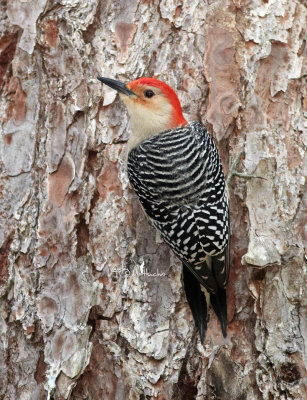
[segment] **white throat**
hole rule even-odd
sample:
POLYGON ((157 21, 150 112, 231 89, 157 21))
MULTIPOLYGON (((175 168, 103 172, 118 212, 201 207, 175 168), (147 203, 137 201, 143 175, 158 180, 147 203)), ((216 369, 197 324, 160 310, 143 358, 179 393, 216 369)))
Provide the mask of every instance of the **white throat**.
POLYGON ((132 128, 132 132, 128 141, 128 152, 133 148, 137 146, 144 140, 168 129, 169 122, 172 109, 171 105, 165 101, 164 102, 163 107, 161 103, 159 108, 151 109, 143 105, 128 99, 125 101, 131 120, 132 128))

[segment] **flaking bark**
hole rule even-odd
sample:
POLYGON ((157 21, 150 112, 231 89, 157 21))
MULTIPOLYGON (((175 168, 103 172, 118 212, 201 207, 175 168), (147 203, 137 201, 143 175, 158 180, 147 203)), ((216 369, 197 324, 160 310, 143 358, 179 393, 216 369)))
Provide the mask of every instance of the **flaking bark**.
POLYGON ((0 156, 0 286, 1 299, 0 328, 0 398, 7 400, 59 399, 140 399, 175 400, 204 399, 307 399, 306 349, 307 327, 306 221, 307 193, 305 184, 307 132, 306 57, 306 4, 300 0, 241 1, 155 0, 151 1, 39 0, 29 1, 2 1, 0 12, 0 113, 1 119, 0 156), (229 188, 231 203, 231 274, 228 289, 229 319, 227 340, 222 337, 217 319, 211 311, 204 347, 200 344, 182 288, 180 264, 149 223, 128 183, 125 150, 129 127, 126 111, 114 92, 105 87, 95 78, 100 75, 128 81, 141 76, 154 76, 169 83, 177 91, 187 120, 201 120, 213 135, 221 154, 226 173, 229 159, 244 150, 238 169, 244 173, 265 178, 245 180, 234 176, 229 188))

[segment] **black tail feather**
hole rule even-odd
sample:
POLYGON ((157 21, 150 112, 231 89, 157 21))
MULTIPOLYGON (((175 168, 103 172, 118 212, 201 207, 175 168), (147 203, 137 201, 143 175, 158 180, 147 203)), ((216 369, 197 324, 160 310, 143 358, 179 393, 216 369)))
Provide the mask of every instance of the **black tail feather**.
POLYGON ((204 294, 198 281, 194 276, 189 270, 189 269, 183 266, 183 278, 185 291, 188 302, 193 315, 194 320, 199 333, 202 344, 204 340, 207 327, 207 306, 205 294, 204 294))
POLYGON ((226 289, 223 289, 219 288, 217 293, 213 294, 210 294, 210 301, 215 312, 220 322, 222 331, 224 338, 226 338, 227 334, 227 312, 226 293, 226 289))

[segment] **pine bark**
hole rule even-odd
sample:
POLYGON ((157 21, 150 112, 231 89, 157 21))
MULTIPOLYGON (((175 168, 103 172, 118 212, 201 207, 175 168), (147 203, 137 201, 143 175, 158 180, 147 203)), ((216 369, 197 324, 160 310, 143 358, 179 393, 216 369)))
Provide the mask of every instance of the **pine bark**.
POLYGON ((306 79, 306 2, 297 0, 149 0, 57 0, 2 0, 0 11, 0 288, 0 398, 4 400, 63 399, 146 400, 233 399, 242 400, 307 399, 306 350, 307 346, 306 185, 307 108, 306 79), (231 209, 231 272, 228 290, 229 323, 227 339, 223 339, 216 317, 211 313, 205 344, 201 345, 182 289, 180 264, 149 223, 128 183, 125 150, 130 128, 127 113, 114 91, 102 86, 96 76, 112 77, 127 82, 141 76, 153 76, 165 81, 177 91, 187 120, 201 120, 215 139, 227 173, 229 161, 243 151, 236 168, 242 173, 262 178, 234 177, 229 186, 231 209))

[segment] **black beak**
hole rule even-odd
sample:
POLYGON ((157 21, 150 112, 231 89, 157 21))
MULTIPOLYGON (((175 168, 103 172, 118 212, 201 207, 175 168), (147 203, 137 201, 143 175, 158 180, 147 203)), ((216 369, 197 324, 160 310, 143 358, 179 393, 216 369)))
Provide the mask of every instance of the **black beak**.
POLYGON ((126 84, 123 83, 113 79, 102 77, 98 77, 96 78, 105 84, 121 93, 129 96, 133 95, 137 95, 127 87, 126 84))

